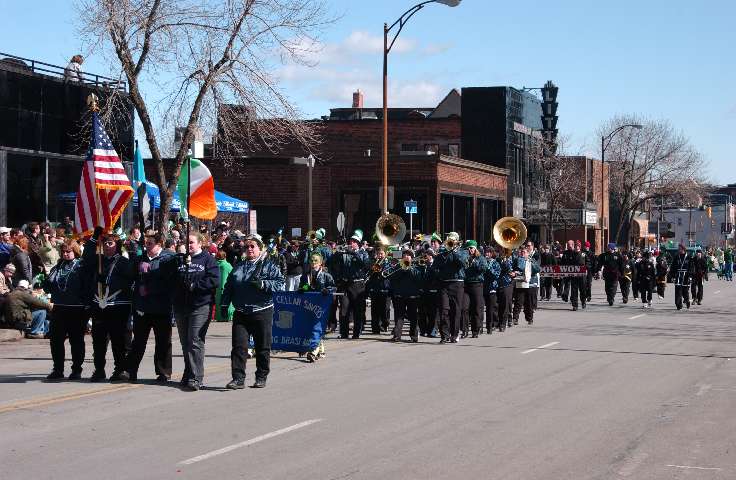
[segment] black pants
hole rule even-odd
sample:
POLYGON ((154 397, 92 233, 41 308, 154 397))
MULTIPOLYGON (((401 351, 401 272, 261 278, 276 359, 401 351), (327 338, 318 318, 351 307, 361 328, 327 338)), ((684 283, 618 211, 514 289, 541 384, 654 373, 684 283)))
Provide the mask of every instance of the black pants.
POLYGON ((642 303, 651 303, 652 295, 652 284, 638 284, 638 290, 641 296, 642 303))
POLYGON ((175 306, 174 314, 183 354, 185 366, 182 378, 183 381, 195 380, 201 383, 204 375, 205 341, 206 335, 211 318, 212 309, 212 305, 204 305, 194 308, 178 308, 175 306))
POLYGON ((328 331, 334 331, 337 329, 338 321, 337 323, 338 314, 337 314, 339 307, 341 297, 335 297, 330 308, 330 315, 328 321, 328 331))
POLYGON ((462 300, 463 304, 461 316, 461 332, 463 333, 463 337, 467 335, 470 329, 470 325, 469 308, 470 300, 467 291, 464 291, 462 295, 462 300))
POLYGON ((499 328, 501 331, 505 330, 506 326, 511 324, 512 320, 513 294, 514 289, 513 285, 509 285, 509 286, 497 289, 498 310, 499 324, 499 328))
POLYGON ((563 281, 564 285, 563 300, 567 301, 569 300, 574 308, 578 308, 578 299, 582 305, 585 305, 587 300, 584 293, 584 278, 580 277, 565 277, 563 281))
POLYGON ((251 313, 235 312, 232 327, 232 340, 231 361, 232 379, 241 380, 246 377, 246 357, 250 335, 253 335, 256 364, 255 378, 260 379, 266 379, 270 371, 270 356, 272 340, 273 307, 251 313))
POLYGON ((486 329, 487 333, 491 334, 494 328, 499 328, 499 318, 498 311, 497 296, 496 292, 492 292, 485 295, 485 304, 486 308, 485 312, 486 320, 486 329))
POLYGON ((690 304, 690 300, 689 295, 690 285, 675 285, 675 304, 678 310, 682 309, 683 299, 685 304, 689 308, 690 304))
POLYGON ((454 339, 458 336, 461 325, 461 315, 463 306, 464 288, 464 281, 444 281, 440 290, 440 299, 441 311, 440 328, 442 339, 449 341, 454 339))
POLYGON ((609 304, 613 304, 617 288, 618 278, 604 278, 605 289, 607 300, 609 304))
POLYGON ((540 279, 541 291, 540 295, 542 300, 550 300, 552 291, 552 277, 545 277, 540 279))
POLYGON ((114 363, 114 372, 123 372, 126 368, 126 354, 125 341, 130 310, 130 305, 113 305, 101 310, 95 305, 92 309, 92 332, 94 365, 96 371, 104 372, 106 364, 106 358, 108 342, 108 338, 112 348, 114 363))
POLYGON ((342 298, 342 302, 340 306, 340 334, 342 338, 347 338, 349 334, 349 325, 351 318, 353 322, 353 338, 359 338, 365 321, 366 306, 365 281, 354 281, 346 284, 343 290, 345 294, 342 298))
POLYGON ((619 286, 621 293, 623 303, 628 303, 629 291, 631 285, 631 281, 625 277, 621 277, 620 279, 619 277, 619 286))
POLYGON ((698 302, 699 304, 702 302, 703 294, 703 279, 693 278, 691 282, 691 297, 694 302, 698 302))
POLYGON ((562 296, 563 290, 563 279, 554 279, 553 281, 553 285, 556 291, 556 295, 558 298, 562 296))
POLYGON ((485 304, 483 293, 483 283, 479 282, 474 283, 465 283, 466 300, 470 303, 467 307, 469 316, 471 330, 474 335, 482 331, 483 323, 483 315, 485 304))
POLYGON ((418 305, 418 298, 414 297, 392 297, 392 302, 394 307, 395 323, 393 334, 394 338, 400 339, 402 335, 404 320, 404 318, 408 318, 410 327, 410 337, 413 339, 417 339, 418 335, 417 331, 418 319, 417 311, 418 305))
POLYGON ((513 294, 513 316, 514 324, 517 324, 520 314, 523 308, 526 322, 533 323, 533 312, 531 298, 529 288, 521 288, 515 287, 513 294))
POLYGON ((420 298, 419 313, 419 325, 420 333, 427 335, 432 335, 439 323, 438 292, 436 291, 425 292, 420 298))
POLYGON ((529 288, 529 292, 528 294, 530 297, 531 306, 533 311, 536 311, 538 307, 538 297, 539 287, 537 286, 530 286, 529 288))
POLYGON ((141 362, 145 353, 147 343, 151 330, 153 330, 155 339, 154 364, 156 375, 164 375, 169 379, 172 374, 172 327, 170 314, 159 314, 145 313, 141 315, 134 311, 133 315, 134 321, 134 336, 131 350, 127 358, 127 370, 131 376, 136 376, 141 362))
POLYGON ((635 276, 632 280, 631 284, 631 288, 632 294, 634 299, 637 299, 640 291, 639 284, 635 276))
POLYGON ((589 271, 585 277, 584 284, 585 289, 584 292, 584 299, 585 297, 586 302, 590 302, 592 297, 592 287, 593 275, 592 271, 589 271))
POLYGON ((379 334, 382 329, 386 329, 388 326, 388 317, 386 313, 387 297, 387 293, 381 292, 374 292, 370 294, 371 304, 371 329, 373 334, 379 334))
POLYGON ((84 335, 89 314, 87 310, 83 307, 64 306, 58 305, 53 308, 50 324, 50 347, 54 371, 63 372, 65 360, 65 339, 68 335, 72 358, 72 363, 71 372, 80 374, 85 357, 85 346, 84 335))
POLYGON ((664 281, 660 282, 659 280, 657 283, 657 294, 662 297, 664 296, 666 287, 666 282, 664 281))

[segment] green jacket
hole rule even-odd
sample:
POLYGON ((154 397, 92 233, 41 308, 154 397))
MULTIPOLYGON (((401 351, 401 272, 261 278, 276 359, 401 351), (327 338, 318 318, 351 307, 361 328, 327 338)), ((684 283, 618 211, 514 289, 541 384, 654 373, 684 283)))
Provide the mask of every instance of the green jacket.
POLYGON ((6 322, 22 322, 28 324, 32 321, 32 310, 49 309, 50 305, 45 301, 33 295, 30 291, 23 289, 15 289, 6 296, 5 309, 5 314, 6 322))
POLYGON ((231 321, 235 310, 235 307, 231 304, 228 309, 228 318, 223 318, 220 309, 221 303, 221 299, 225 284, 229 275, 233 268, 231 264, 226 260, 218 260, 217 262, 220 273, 220 281, 216 291, 216 307, 215 314, 216 316, 215 321, 231 321))

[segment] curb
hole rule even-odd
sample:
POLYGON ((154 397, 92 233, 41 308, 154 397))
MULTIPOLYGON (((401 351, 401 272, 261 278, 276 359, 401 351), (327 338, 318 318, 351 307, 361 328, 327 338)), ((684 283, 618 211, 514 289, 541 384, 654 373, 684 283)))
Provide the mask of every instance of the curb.
POLYGON ((0 329, 0 343, 5 342, 17 341, 23 338, 23 334, 19 330, 13 329, 0 329))

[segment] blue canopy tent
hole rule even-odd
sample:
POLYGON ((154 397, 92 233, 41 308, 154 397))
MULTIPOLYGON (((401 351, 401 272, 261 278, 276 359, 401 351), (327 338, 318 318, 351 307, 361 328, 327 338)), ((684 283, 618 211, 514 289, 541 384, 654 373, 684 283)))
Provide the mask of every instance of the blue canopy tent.
MULTIPOLYGON (((241 213, 245 214, 249 213, 249 203, 245 201, 229 196, 219 191, 215 191, 215 199, 218 212, 229 213, 241 213)), ((154 209, 160 209, 160 201, 159 188, 153 183, 147 180, 146 187, 148 196, 154 209)), ((175 189, 170 210, 177 213, 181 207, 177 190, 175 189)), ((61 201, 74 203, 76 199, 76 193, 62 193, 57 196, 61 201)), ((133 206, 137 206, 138 198, 136 191, 132 200, 133 206)))

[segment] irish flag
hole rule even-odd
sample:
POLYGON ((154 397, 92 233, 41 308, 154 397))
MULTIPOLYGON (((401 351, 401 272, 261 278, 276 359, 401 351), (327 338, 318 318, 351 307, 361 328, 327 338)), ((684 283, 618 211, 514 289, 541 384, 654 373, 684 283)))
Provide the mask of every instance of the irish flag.
POLYGON ((182 207, 181 212, 185 219, 189 215, 202 219, 211 220, 215 218, 217 214, 217 209, 215 199, 215 191, 213 178, 208 168, 199 160, 190 157, 187 161, 191 163, 191 179, 189 176, 186 162, 182 167, 177 187, 179 193, 179 197, 182 207), (190 195, 189 201, 187 203, 187 188, 188 182, 190 195))

